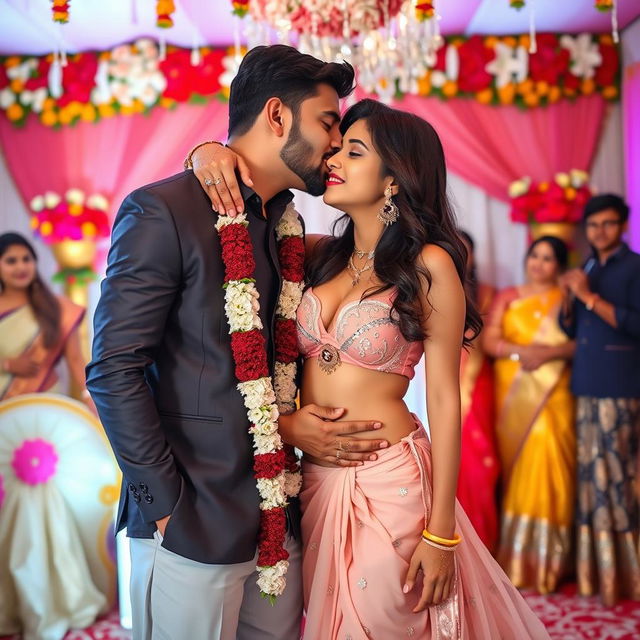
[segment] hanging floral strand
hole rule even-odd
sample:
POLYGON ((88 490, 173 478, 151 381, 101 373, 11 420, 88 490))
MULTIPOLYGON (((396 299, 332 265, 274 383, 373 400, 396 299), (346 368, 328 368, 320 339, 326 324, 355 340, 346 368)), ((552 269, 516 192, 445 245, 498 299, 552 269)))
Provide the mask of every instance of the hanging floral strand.
POLYGON ((170 28, 174 26, 172 15, 175 11, 175 5, 173 0, 158 0, 156 4, 156 10, 157 18, 156 25, 160 28, 170 28))
POLYGON ((248 12, 249 6, 249 0, 232 0, 233 11, 231 12, 235 15, 241 18, 245 17, 248 12))
POLYGON ((52 17, 53 21, 58 23, 63 24, 67 23, 69 19, 69 10, 70 0, 52 0, 52 17))
POLYGON ((525 0, 509 0, 510 4, 510 7, 513 8, 520 10, 521 9, 526 5, 525 0))
POLYGON ((435 13, 434 3, 430 1, 422 2, 418 1, 416 5, 416 17, 419 21, 423 21, 428 20, 434 17, 435 13))
POLYGON ((614 0, 595 0, 595 7, 598 11, 603 12, 607 12, 613 10, 614 0))

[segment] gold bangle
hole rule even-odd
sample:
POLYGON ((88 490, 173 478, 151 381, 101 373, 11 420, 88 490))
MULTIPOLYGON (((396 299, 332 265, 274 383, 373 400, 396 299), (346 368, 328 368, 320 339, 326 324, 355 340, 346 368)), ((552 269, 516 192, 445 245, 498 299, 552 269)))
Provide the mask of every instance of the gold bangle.
POLYGON ((421 541, 430 546, 438 549, 442 551, 452 552, 456 550, 457 545, 453 546, 447 546, 436 543, 429 540, 422 536, 421 541))
POLYGON ((223 142, 215 141, 207 141, 200 143, 193 147, 189 152, 183 164, 185 170, 193 169, 192 157, 196 150, 205 145, 210 144, 218 144, 224 146, 223 142))
POLYGON ((422 537, 426 540, 449 547, 453 547, 458 545, 462 540, 461 536, 458 534, 454 534, 454 538, 450 539, 440 537, 435 535, 431 533, 425 528, 422 533, 422 537))

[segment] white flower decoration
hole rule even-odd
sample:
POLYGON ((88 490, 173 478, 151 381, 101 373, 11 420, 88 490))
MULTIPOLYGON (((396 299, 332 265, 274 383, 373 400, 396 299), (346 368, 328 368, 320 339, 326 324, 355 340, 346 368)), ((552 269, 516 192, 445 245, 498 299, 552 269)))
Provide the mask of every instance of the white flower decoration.
POLYGON ((298 306, 299 306, 304 284, 302 283, 296 283, 284 280, 283 283, 281 292, 276 311, 276 314, 287 319, 295 319, 298 306))
POLYGON ((496 57, 486 65, 486 71, 496 77, 496 86, 500 88, 510 84, 514 79, 518 82, 522 81, 527 77, 528 71, 528 52, 522 47, 511 47, 499 41, 495 46, 496 57))
POLYGON ((580 188, 589 182, 589 174, 583 170, 571 169, 570 174, 571 185, 575 188, 580 188))
POLYGON ((56 207, 60 203, 61 199, 57 193, 53 192, 46 192, 44 195, 44 201, 46 209, 52 209, 56 207))
POLYGON ((108 201, 105 197, 99 194, 92 194, 87 200, 87 206, 93 209, 107 211, 109 206, 108 201))
POLYGON ((602 62, 602 57, 600 53, 598 44, 593 42, 591 34, 584 33, 577 36, 575 38, 569 35, 563 35, 560 40, 561 46, 569 50, 571 58, 571 72, 576 76, 584 78, 592 78, 595 74, 595 70, 602 62))
POLYGON ((30 201, 30 209, 34 212, 39 212, 43 210, 45 205, 44 196, 39 195, 35 197, 30 201))
POLYGON ((513 198, 523 195, 529 190, 531 184, 531 180, 528 176, 521 179, 516 181, 515 181, 510 184, 508 192, 510 197, 513 198))
POLYGON ((69 203, 73 204, 82 205, 85 199, 85 194, 81 190, 77 189, 70 189, 65 193, 65 198, 69 203))
POLYGON ((281 595, 284 591, 286 584, 285 576, 289 565, 288 561, 282 560, 273 566, 260 568, 257 584, 260 589, 263 593, 272 594, 276 596, 281 595))
POLYGON ((215 223, 215 227, 218 232, 225 227, 232 224, 240 224, 247 225, 247 218, 246 213, 242 212, 244 213, 238 215, 234 218, 226 215, 220 215, 215 223))
POLYGON ((12 105, 16 102, 16 95, 8 86, 0 91, 0 108, 6 109, 12 105))
POLYGON ((284 472, 273 478, 257 478, 257 484, 258 490, 262 500, 260 507, 262 510, 266 510, 280 507, 286 502, 285 485, 285 481, 284 472))
POLYGON ((278 433, 271 435, 256 433, 253 436, 253 443, 255 451, 258 454, 272 453, 282 448, 282 440, 278 433))
POLYGON ((247 409, 253 409, 265 405, 273 404, 276 400, 276 396, 273 389, 270 378, 266 377, 260 379, 244 382, 238 384, 238 388, 244 398, 244 404, 247 409))
POLYGON ((258 291, 253 283, 248 283, 233 281, 228 284, 225 294, 225 309, 229 322, 229 333, 240 331, 246 332, 255 329, 262 329, 263 326, 257 311, 258 301, 258 291))

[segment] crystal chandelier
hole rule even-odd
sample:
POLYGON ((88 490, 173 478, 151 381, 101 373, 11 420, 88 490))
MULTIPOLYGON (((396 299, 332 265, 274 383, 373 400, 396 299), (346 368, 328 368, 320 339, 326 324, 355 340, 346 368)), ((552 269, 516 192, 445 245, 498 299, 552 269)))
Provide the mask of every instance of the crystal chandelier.
POLYGON ((245 33, 249 48, 271 42, 270 34, 275 29, 278 41, 285 44, 295 44, 299 50, 326 61, 348 61, 356 68, 359 86, 367 92, 376 92, 383 101, 391 101, 397 88, 404 93, 417 93, 418 81, 436 61, 437 51, 443 43, 439 28, 439 16, 434 9, 434 3, 421 0, 249 0, 245 33))

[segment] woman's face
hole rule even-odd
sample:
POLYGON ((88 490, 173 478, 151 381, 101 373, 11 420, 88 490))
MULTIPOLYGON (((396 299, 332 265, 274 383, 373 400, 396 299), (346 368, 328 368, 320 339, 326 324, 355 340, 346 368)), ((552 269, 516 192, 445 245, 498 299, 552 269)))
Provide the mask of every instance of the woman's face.
POLYGON ((27 289, 33 281, 36 275, 36 262, 29 250, 25 247, 21 245, 11 245, 0 258, 0 281, 5 289, 9 288, 14 289, 27 289))
POLYGON ((531 251, 527 257, 525 265, 527 278, 529 282, 536 283, 551 283, 555 281, 559 274, 559 266, 551 245, 546 242, 539 242, 531 251))
POLYGON ((329 174, 326 184, 327 188, 323 196, 325 203, 343 211, 352 212, 357 210, 374 206, 378 208, 382 208, 385 198, 384 191, 391 178, 382 176, 382 160, 374 148, 365 120, 358 120, 345 133, 340 151, 327 160, 329 174))

